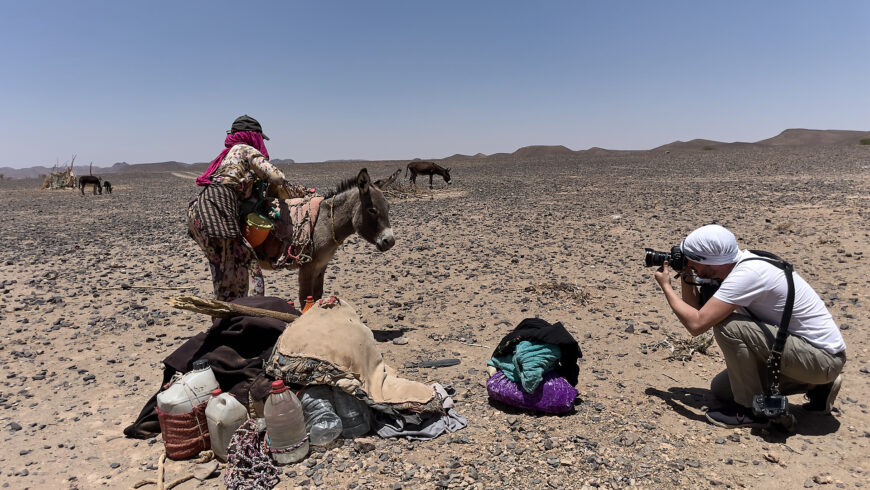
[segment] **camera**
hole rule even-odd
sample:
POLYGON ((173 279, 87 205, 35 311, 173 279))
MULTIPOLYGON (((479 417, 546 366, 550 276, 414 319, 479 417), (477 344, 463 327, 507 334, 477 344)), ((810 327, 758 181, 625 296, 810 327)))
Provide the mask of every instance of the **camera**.
POLYGON ((669 262, 670 268, 680 273, 687 265, 687 259, 681 250, 680 245, 672 246, 670 253, 666 252, 656 251, 650 248, 645 248, 645 267, 657 267, 662 265, 665 261, 669 262))
POLYGON ((775 419, 788 414, 788 401, 786 397, 781 395, 762 395, 760 394, 753 397, 753 413, 757 416, 762 416, 771 419, 775 419))
POLYGON ((755 417, 765 417, 772 423, 790 432, 794 432, 796 425, 796 417, 788 411, 788 401, 786 397, 781 395, 763 395, 759 394, 754 396, 752 409, 755 417))

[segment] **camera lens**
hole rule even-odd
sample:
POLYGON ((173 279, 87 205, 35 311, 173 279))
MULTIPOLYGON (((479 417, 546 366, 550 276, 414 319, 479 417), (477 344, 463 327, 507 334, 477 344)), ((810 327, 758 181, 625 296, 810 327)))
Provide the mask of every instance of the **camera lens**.
POLYGON ((669 253, 656 251, 650 248, 645 248, 645 266, 648 267, 661 266, 665 261, 669 259, 669 253))

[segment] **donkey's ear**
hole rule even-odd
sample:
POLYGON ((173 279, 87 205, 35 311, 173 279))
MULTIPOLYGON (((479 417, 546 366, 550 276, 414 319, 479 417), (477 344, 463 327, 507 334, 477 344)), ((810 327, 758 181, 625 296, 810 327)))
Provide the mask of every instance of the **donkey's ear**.
POLYGON ((371 184, 371 180, 366 168, 363 168, 359 173, 357 177, 357 186, 361 192, 368 192, 369 188, 371 184))

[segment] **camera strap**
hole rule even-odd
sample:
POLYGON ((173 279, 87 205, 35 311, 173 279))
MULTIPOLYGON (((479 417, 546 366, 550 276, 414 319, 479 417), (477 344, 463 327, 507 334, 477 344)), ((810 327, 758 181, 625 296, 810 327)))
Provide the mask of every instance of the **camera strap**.
MULTIPOLYGON (((767 361, 770 395, 780 395, 780 381, 782 355, 788 335, 788 329, 793 311, 795 292, 793 276, 793 266, 772 253, 755 250, 748 250, 759 257, 744 258, 741 262, 752 260, 762 260, 782 270, 786 278, 788 290, 783 312, 777 335, 767 361)), ((748 308, 744 308, 757 322, 758 319, 748 308)))

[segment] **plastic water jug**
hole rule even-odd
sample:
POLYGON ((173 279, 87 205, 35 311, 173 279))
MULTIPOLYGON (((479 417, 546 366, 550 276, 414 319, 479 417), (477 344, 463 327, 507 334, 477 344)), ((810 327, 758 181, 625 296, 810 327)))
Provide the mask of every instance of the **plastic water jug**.
POLYGON ((302 393, 300 400, 302 405, 311 445, 327 445, 341 435, 343 427, 341 420, 333 408, 332 398, 332 389, 328 386, 317 385, 307 387, 302 393))
POLYGON ((157 394, 157 405, 161 412, 172 414, 179 414, 191 412, 193 408, 206 401, 211 397, 211 392, 219 387, 214 374, 206 359, 201 359, 194 362, 192 370, 179 377, 175 377, 168 388, 157 394))
POLYGON ((264 407, 264 412, 267 431, 267 441, 274 461, 279 464, 284 464, 298 462, 306 456, 309 450, 309 446, 303 412, 300 402, 293 392, 288 389, 280 379, 272 383, 272 389, 264 407))
POLYGON ((360 436, 369 432, 370 428, 371 412, 369 407, 365 403, 340 389, 334 389, 334 405, 337 413, 341 419, 343 428, 341 436, 345 438, 354 438, 360 436))
POLYGON ((223 393, 218 389, 212 392, 212 398, 208 403, 205 412, 212 449, 217 459, 222 462, 227 462, 227 450, 231 439, 236 430, 247 420, 248 414, 245 406, 229 393, 223 393))

